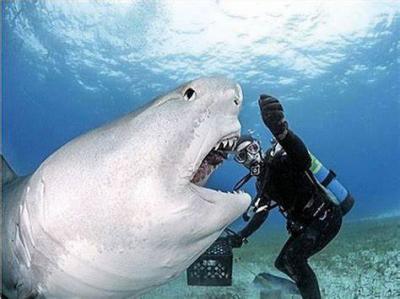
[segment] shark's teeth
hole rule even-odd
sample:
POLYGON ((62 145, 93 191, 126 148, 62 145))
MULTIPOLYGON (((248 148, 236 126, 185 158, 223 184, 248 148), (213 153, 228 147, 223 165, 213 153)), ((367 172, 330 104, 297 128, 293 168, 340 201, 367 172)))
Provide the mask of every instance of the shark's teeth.
POLYGON ((218 142, 213 148, 213 150, 230 151, 231 151, 234 149, 238 139, 238 137, 236 136, 230 138, 224 139, 218 142))

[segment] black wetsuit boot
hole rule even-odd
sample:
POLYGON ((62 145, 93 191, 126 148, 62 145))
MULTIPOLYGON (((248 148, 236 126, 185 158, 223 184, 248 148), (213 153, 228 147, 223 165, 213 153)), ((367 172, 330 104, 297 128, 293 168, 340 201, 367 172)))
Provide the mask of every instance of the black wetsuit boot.
POLYGON ((303 299, 320 299, 321 297, 317 279, 313 271, 308 263, 308 258, 324 248, 338 233, 341 225, 342 219, 341 212, 338 207, 331 207, 322 221, 318 217, 305 227, 301 232, 292 234, 281 251, 275 263, 275 266, 294 280, 301 294, 303 299))

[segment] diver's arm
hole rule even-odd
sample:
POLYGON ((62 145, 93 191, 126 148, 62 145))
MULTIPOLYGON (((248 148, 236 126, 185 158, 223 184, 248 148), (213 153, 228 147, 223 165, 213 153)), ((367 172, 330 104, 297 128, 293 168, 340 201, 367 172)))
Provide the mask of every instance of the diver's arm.
POLYGON ((299 170, 308 170, 311 165, 311 158, 305 145, 299 137, 292 131, 289 128, 286 135, 283 139, 279 141, 282 147, 290 158, 294 166, 299 170))
POLYGON ((239 232, 239 235, 244 239, 246 239, 251 235, 257 230, 258 230, 268 217, 269 211, 268 209, 263 209, 255 214, 251 219, 247 225, 239 232))
POLYGON ((259 104, 263 121, 291 159, 295 167, 300 170, 307 170, 311 165, 311 158, 306 147, 300 138, 288 128, 288 124, 285 118, 283 108, 279 101, 273 97, 265 95, 260 95, 259 104))

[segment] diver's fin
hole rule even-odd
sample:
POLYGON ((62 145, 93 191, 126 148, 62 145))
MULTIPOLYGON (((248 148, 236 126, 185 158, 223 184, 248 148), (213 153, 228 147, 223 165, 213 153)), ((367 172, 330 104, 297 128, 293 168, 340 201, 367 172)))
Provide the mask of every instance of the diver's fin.
POLYGON ((1 156, 1 171, 2 181, 2 185, 5 185, 13 181, 18 178, 18 176, 13 169, 12 169, 4 158, 2 154, 1 156))

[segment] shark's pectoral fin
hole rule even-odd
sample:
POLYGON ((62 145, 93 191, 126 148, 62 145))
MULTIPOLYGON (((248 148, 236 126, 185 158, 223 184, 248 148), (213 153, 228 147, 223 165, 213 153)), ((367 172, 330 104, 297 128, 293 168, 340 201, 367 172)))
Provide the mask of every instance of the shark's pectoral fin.
POLYGON ((11 182, 18 178, 18 176, 14 170, 12 169, 4 158, 2 154, 1 157, 1 168, 2 180, 2 184, 3 186, 10 183, 11 182))

